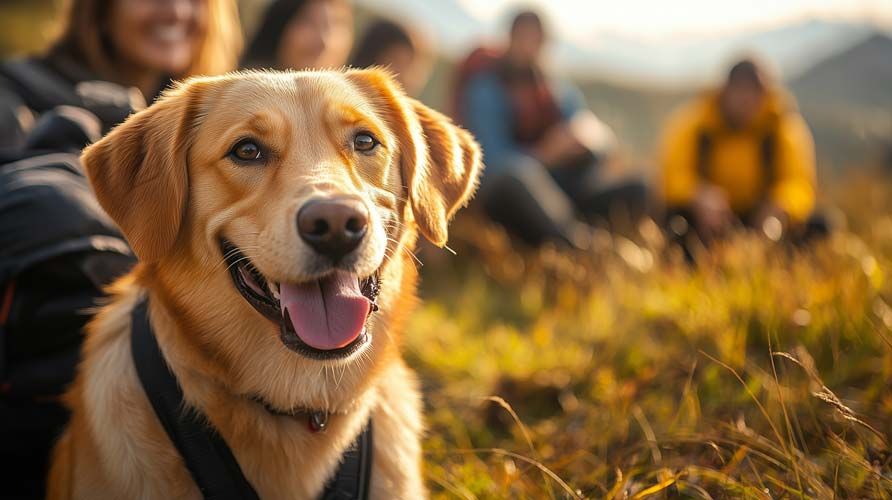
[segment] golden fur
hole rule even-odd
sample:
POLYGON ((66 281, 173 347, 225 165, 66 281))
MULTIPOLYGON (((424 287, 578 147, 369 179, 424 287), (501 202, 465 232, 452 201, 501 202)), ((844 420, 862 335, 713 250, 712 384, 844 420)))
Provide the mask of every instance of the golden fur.
POLYGON ((113 299, 89 325, 79 373, 67 397, 73 416, 54 453, 49 482, 49 498, 200 498, 199 491, 159 423, 139 383, 130 354, 130 311, 143 296, 148 296, 150 320, 165 358, 182 386, 187 402, 202 412, 226 440, 246 476, 263 499, 312 498, 319 494, 342 454, 371 415, 374 422, 373 498, 423 498, 425 494, 420 465, 421 400, 415 377, 400 358, 401 330, 413 302, 417 275, 410 254, 419 231, 439 246, 445 244, 448 219, 472 196, 481 167, 481 152, 472 137, 440 114, 405 96, 386 72, 376 70, 340 72, 252 72, 189 80, 166 93, 155 105, 135 115, 83 153, 83 162, 100 203, 118 224, 141 260, 132 273, 113 286, 113 299), (278 327, 254 310, 234 288, 217 243, 222 236, 234 242, 269 280, 299 282, 314 278, 302 267, 312 254, 296 233, 295 212, 310 195, 360 195, 373 214, 366 239, 356 251, 355 273, 361 277, 377 271, 381 274, 380 310, 368 319, 372 342, 366 350, 337 361, 313 361, 284 347, 278 338, 278 327), (305 419, 275 415, 249 397, 257 395, 276 408, 320 408, 334 412, 324 433, 309 433, 305 419), (238 166, 225 153, 245 135, 261 140, 271 150, 266 165, 238 166), (372 155, 362 155, 349 148, 356 130, 374 131, 382 144, 372 155))

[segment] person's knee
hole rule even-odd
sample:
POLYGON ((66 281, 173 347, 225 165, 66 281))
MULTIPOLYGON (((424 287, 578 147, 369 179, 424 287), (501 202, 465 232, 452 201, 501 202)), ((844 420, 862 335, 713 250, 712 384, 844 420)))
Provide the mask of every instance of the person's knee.
POLYGON ((804 224, 804 240, 810 240, 827 237, 831 232, 831 225, 828 217, 822 212, 816 211, 811 214, 804 224))
POLYGON ((478 196, 485 204, 498 203, 505 200, 517 199, 534 200, 536 191, 541 185, 542 175, 547 175, 542 165, 534 160, 520 160, 496 169, 484 179, 478 196))
POLYGON ((588 217, 601 217, 615 224, 634 224, 649 213, 649 190, 644 181, 630 180, 605 188, 591 196, 585 201, 581 201, 581 208, 588 217))
POLYGON ((631 213, 639 215, 644 215, 648 210, 650 195, 650 190, 647 184, 641 180, 636 180, 632 181, 628 181, 622 185, 618 194, 618 199, 626 205, 631 213))
POLYGON ((626 183, 626 194, 630 199, 639 200, 642 202, 646 202, 650 196, 650 189, 646 182, 642 180, 634 180, 626 183))
POLYGON ((505 226, 508 230, 527 242, 536 245, 547 240, 567 240, 567 228, 574 221, 573 208, 566 196, 553 182, 544 167, 539 162, 531 161, 496 171, 491 177, 485 179, 478 196, 482 206, 488 217, 505 226))

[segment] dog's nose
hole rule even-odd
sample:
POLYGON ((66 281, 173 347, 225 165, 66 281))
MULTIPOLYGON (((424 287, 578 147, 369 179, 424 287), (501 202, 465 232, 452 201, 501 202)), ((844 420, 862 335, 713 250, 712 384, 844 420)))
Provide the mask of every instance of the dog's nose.
POLYGON ((299 211, 297 217, 297 227, 301 238, 320 254, 330 257, 333 261, 337 261, 358 247, 367 232, 369 214, 364 204, 358 198, 343 196, 331 198, 319 198, 308 201, 299 211))

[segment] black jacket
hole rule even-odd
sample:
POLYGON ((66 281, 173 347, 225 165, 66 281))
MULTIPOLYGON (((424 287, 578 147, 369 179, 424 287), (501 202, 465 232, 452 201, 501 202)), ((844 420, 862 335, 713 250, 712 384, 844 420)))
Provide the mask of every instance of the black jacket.
POLYGON ((130 268, 135 260, 121 234, 96 201, 78 161, 80 150, 117 124, 142 104, 140 92, 96 80, 67 58, 57 54, 49 57, 10 61, 0 64, 0 290, 3 299, 0 311, 0 449, 7 463, 0 471, 0 498, 43 498, 49 452, 68 416, 58 397, 74 377, 82 336, 82 328, 103 296, 103 287, 130 268))
POLYGON ((100 121, 102 135, 122 121, 134 111, 145 107, 145 101, 138 89, 125 87, 111 82, 101 80, 73 57, 60 50, 53 50, 48 55, 0 62, 0 152, 26 147, 26 138, 36 120, 43 114, 60 106, 70 106, 87 110, 100 121))

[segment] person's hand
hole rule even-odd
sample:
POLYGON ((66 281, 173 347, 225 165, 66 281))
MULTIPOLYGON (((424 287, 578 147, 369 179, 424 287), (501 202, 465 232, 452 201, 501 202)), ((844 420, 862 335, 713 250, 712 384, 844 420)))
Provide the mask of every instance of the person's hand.
POLYGON ((712 185, 704 185, 698 191, 692 203, 693 215, 699 232, 706 240, 718 237, 727 231, 733 221, 733 214, 725 194, 720 188, 712 185))
POLYGON ((779 241, 782 237, 788 225, 788 216, 781 208, 771 201, 766 201, 757 209, 753 221, 756 228, 763 235, 771 241, 779 241))
POLYGON ((615 149, 617 141, 614 133, 611 128, 602 121, 593 113, 590 110, 584 109, 575 113, 568 123, 568 127, 575 138, 586 148, 591 151, 601 155, 606 155, 615 149))
POLYGON ((533 148, 532 153, 541 161, 546 165, 550 166, 559 164, 568 159, 577 157, 585 153, 587 150, 577 138, 568 125, 562 123, 554 126, 547 130, 544 136, 533 148))

